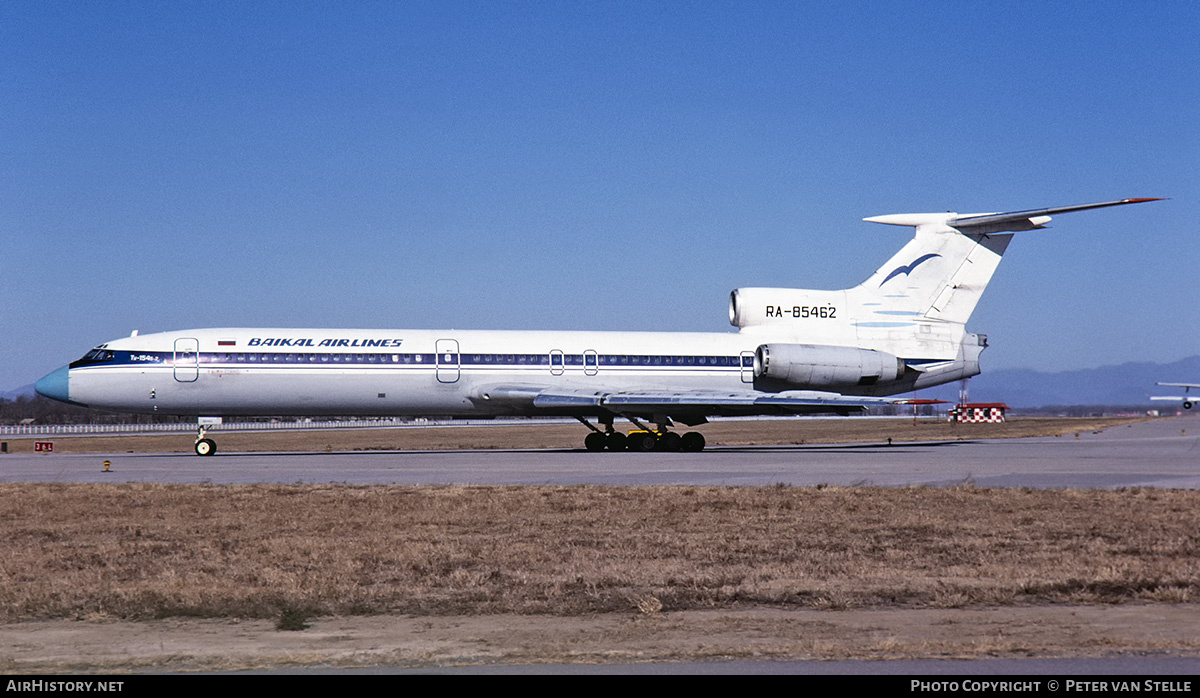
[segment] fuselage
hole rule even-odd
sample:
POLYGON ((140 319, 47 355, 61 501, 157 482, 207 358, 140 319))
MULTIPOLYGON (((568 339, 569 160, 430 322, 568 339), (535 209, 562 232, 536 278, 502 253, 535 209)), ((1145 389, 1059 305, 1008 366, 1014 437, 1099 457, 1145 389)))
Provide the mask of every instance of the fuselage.
POLYGON ((585 390, 588 386, 711 389, 744 388, 753 381, 753 345, 730 333, 666 333, 279 329, 202 329, 128 337, 106 343, 69 366, 68 400, 87 406, 162 414, 227 415, 283 414, 292 415, 485 415, 506 413, 507 406, 489 404, 485 396, 490 385, 523 385, 585 390))
MULTIPOLYGON (((767 385, 756 375, 755 354, 765 337, 749 333, 364 330, 226 328, 186 330, 126 337, 100 345, 80 359, 38 381, 38 392, 56 399, 103 409, 174 415, 426 415, 481 416, 554 413, 553 409, 526 410, 517 402, 492 400, 488 390, 494 387, 565 390, 777 391, 788 387, 767 385)), ((961 361, 940 362, 940 370, 909 371, 900 379, 840 391, 864 395, 890 395, 978 373, 977 352, 961 361)))

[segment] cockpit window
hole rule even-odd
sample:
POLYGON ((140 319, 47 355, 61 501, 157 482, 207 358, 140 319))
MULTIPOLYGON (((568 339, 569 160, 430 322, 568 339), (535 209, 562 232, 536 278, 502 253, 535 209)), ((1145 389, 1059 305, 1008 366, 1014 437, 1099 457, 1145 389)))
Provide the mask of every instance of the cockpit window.
POLYGON ((97 348, 87 353, 80 361, 97 362, 109 361, 115 358, 114 352, 101 348, 97 348))
POLYGON ((97 347, 86 354, 78 360, 70 364, 71 368, 107 362, 114 360, 116 356, 115 352, 108 350, 103 347, 97 347))

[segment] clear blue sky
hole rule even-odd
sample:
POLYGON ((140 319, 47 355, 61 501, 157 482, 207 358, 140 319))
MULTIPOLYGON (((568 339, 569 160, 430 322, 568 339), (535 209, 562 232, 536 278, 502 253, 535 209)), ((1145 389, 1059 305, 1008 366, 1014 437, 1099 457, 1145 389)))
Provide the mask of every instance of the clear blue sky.
POLYGON ((861 222, 864 216, 903 212, 1012 210, 1141 196, 1172 197, 1164 202, 1061 216, 1049 230, 1019 234, 968 328, 991 336, 983 367, 1057 369, 1179 359, 1197 353, 1200 232, 1200 2, 1029 2, 58 2, 0 2, 0 290, 0 391, 25 385, 104 341, 130 334, 208 326, 727 330, 727 293, 738 285, 843 288, 860 282, 908 238, 909 230, 861 222))

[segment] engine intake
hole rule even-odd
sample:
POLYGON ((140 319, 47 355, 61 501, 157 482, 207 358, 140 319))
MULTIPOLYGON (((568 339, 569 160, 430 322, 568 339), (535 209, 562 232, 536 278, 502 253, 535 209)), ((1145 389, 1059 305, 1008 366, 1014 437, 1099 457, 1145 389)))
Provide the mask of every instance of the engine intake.
POLYGON ((756 349, 754 361, 754 375, 758 378, 781 382, 795 388, 831 388, 853 386, 864 386, 898 379, 905 371, 905 363, 896 356, 873 350, 836 346, 797 344, 763 344, 756 349))

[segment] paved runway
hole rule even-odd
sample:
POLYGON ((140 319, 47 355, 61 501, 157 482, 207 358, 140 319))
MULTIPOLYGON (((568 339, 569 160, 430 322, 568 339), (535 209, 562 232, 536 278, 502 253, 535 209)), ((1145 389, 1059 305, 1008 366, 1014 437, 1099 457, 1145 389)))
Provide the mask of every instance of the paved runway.
POLYGON ((0 482, 304 483, 389 484, 429 485, 433 484, 798 485, 944 486, 967 482, 986 487, 1083 488, 1155 487, 1200 488, 1200 416, 1189 415, 1058 437, 918 443, 741 447, 713 448, 698 454, 666 453, 595 453, 568 450, 426 451, 219 454, 210 458, 182 454, 0 455, 0 482), (111 472, 102 472, 104 459, 111 461, 111 472))

